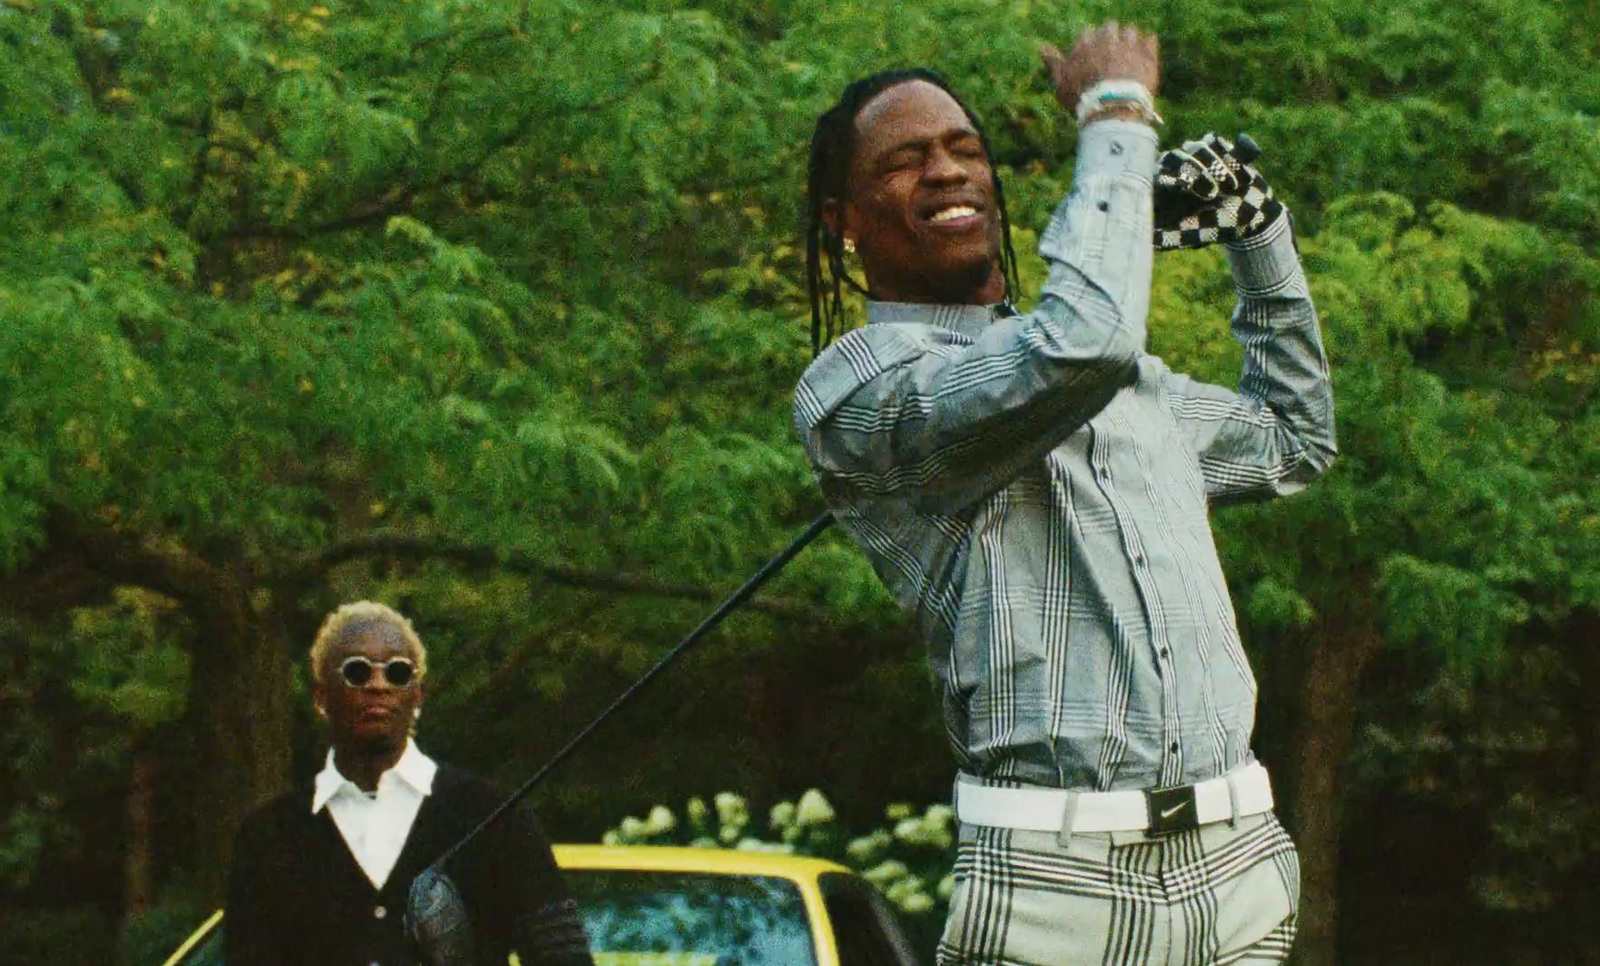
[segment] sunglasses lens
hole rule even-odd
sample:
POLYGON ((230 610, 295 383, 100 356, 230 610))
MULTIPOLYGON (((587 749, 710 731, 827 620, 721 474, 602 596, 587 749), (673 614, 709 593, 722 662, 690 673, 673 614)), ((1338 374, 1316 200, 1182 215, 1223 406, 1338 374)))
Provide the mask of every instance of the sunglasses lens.
POLYGON ((363 687, 371 680, 373 671, 372 665, 363 659, 354 658, 342 663, 341 670, 344 681, 349 685, 355 687, 363 687))
POLYGON ((364 657, 356 656, 347 659, 341 666, 341 674, 347 685, 358 688, 367 686, 373 679, 375 668, 381 667, 385 683, 393 687, 403 688, 412 683, 416 676, 414 664, 408 659, 401 657, 393 658, 379 665, 364 657))
POLYGON ((385 680, 394 687, 405 687, 412 681, 414 672, 412 664, 408 660, 396 658, 391 660, 384 665, 385 680))

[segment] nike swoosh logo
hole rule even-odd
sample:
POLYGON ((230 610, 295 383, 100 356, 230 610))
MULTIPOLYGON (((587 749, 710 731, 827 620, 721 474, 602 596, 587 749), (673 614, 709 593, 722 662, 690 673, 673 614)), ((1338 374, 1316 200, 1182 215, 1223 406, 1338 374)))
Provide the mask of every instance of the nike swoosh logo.
POLYGON ((1171 817, 1178 812, 1187 807, 1188 803, 1184 802, 1167 809, 1163 810, 1159 813, 1162 819, 1166 819, 1171 817))

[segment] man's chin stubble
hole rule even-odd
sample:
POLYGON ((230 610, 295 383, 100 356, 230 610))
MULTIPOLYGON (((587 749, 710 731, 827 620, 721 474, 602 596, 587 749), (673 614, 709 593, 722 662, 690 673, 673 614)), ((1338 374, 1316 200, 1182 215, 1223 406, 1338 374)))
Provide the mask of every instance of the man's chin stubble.
POLYGON ((406 740, 405 736, 397 736, 390 734, 382 734, 355 738, 349 743, 351 751, 364 757, 376 757, 391 753, 402 748, 406 740))
POLYGON ((923 276, 926 286, 938 303, 955 304, 968 302, 975 293, 981 291, 989 282, 994 272, 995 262, 993 258, 986 258, 969 265, 923 276))

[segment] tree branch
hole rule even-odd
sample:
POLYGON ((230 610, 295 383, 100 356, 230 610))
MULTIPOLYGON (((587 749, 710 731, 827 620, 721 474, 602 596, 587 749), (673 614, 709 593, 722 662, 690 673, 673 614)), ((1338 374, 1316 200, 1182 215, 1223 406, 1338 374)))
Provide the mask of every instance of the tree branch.
POLYGON ((114 582, 87 567, 81 559, 58 548, 48 547, 34 553, 22 568, 0 579, 0 595, 4 610, 42 618, 70 608, 100 603, 109 597, 114 582))
MULTIPOLYGON (((664 581, 650 576, 597 573, 538 560, 524 554, 502 554, 487 545, 461 544, 436 537, 380 532, 341 543, 301 558, 292 569, 288 579, 306 583, 328 569, 353 560, 373 557, 413 560, 446 560, 469 568, 501 570, 536 578, 559 586, 613 593, 707 602, 721 601, 726 593, 701 585, 664 581)), ((749 609, 785 619, 836 624, 837 616, 810 603, 756 598, 746 605, 749 609)))
POLYGON ((299 240, 368 226, 409 211, 422 198, 449 186, 473 179, 496 153, 523 140, 535 125, 558 118, 600 113, 618 105, 661 75, 662 63, 659 57, 630 84, 609 97, 583 104, 542 104, 524 113, 510 128, 487 140, 476 156, 428 183, 406 187, 392 201, 371 200, 338 217, 313 224, 258 227, 242 227, 222 233, 218 240, 265 239, 299 240))
POLYGON ((117 533, 109 527, 90 524, 79 517, 57 512, 51 514, 47 526, 47 538, 49 546, 76 556, 87 570, 118 583, 147 588, 182 602, 213 606, 224 591, 222 578, 207 562, 179 547, 158 548, 146 541, 117 533))
POLYGON ((208 103, 203 111, 198 128, 194 132, 200 142, 190 176, 190 187, 189 196, 175 206, 171 216, 172 223, 180 230, 187 231, 194 214, 198 208, 208 172, 214 106, 208 103))

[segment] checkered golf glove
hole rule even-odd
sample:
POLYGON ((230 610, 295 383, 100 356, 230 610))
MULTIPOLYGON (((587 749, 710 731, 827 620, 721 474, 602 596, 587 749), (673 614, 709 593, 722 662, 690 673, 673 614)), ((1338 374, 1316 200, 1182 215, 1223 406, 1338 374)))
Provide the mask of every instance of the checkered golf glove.
POLYGON ((1285 207, 1274 196, 1268 183, 1251 164, 1260 152, 1249 138, 1241 135, 1238 146, 1210 132, 1200 140, 1186 142, 1179 148, 1162 153, 1154 182, 1154 247, 1159 251, 1200 248, 1218 242, 1237 242, 1261 233, 1285 213, 1285 207))

